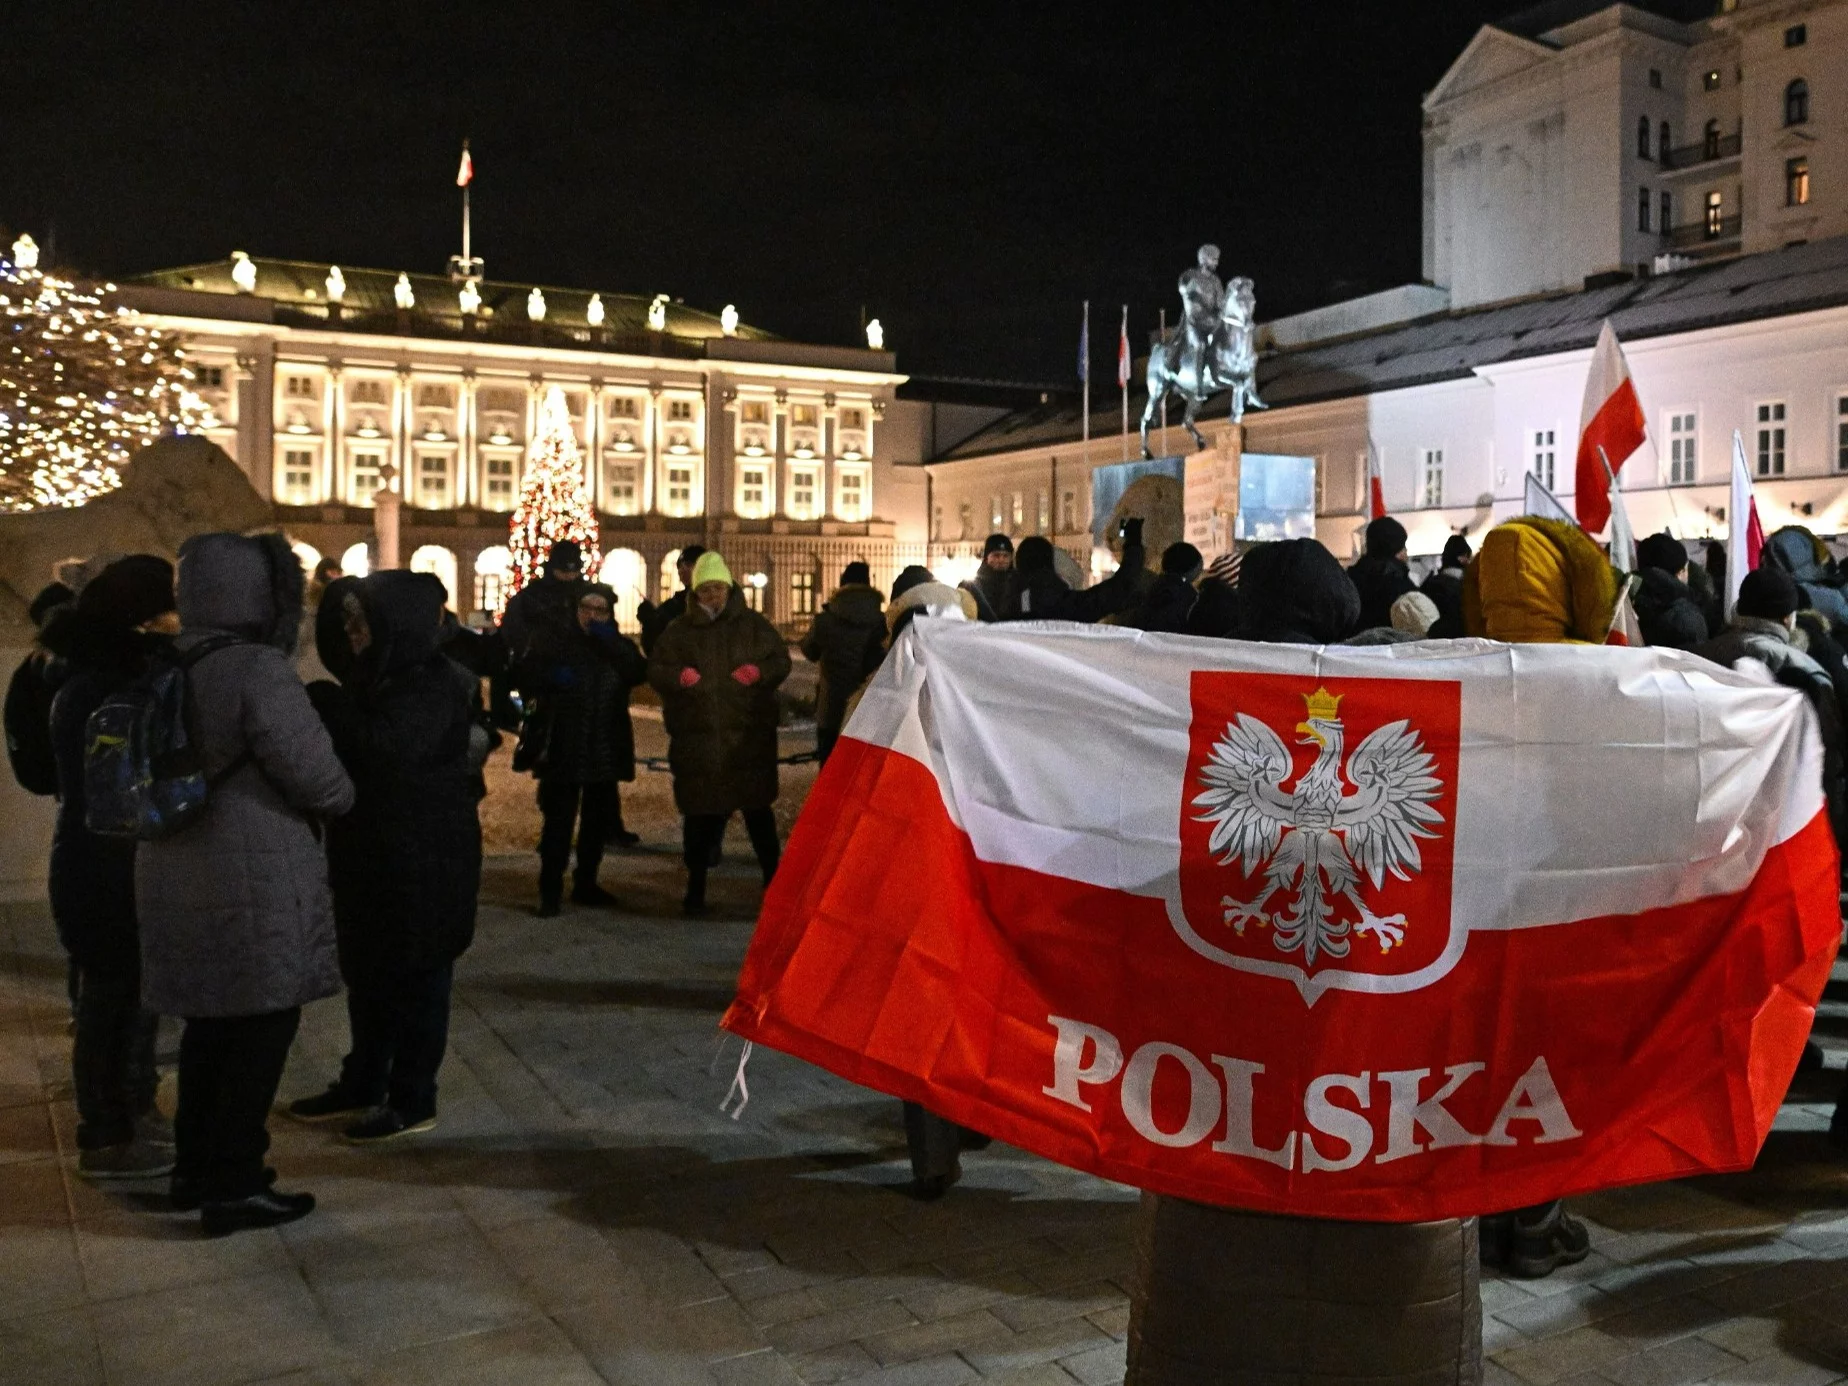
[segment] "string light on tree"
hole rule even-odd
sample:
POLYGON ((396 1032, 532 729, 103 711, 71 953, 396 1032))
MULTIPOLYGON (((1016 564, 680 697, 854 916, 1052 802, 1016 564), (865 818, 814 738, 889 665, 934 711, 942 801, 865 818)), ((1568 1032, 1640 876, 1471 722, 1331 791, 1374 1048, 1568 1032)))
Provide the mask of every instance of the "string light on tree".
POLYGON ((549 388, 540 407, 535 437, 530 447, 519 502, 510 518, 511 587, 514 591, 541 576, 552 545, 568 540, 579 544, 585 572, 596 573, 600 565, 596 514, 584 485, 584 459, 573 429, 562 389, 549 388))
POLYGON ((186 433, 215 426, 217 421, 192 388, 180 341, 142 323, 132 311, 105 306, 104 298, 115 286, 75 283, 38 269, 36 247, 23 235, 12 247, 12 258, 0 257, 0 511, 19 512, 46 507, 78 505, 121 485, 120 469, 137 450, 170 431, 186 433))

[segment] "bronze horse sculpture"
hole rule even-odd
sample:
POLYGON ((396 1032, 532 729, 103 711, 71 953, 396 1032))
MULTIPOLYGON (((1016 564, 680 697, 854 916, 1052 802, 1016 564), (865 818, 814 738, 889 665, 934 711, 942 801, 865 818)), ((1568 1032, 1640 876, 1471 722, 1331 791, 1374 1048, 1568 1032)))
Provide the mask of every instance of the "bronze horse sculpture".
POLYGON ((1143 459, 1150 459, 1149 428, 1164 400, 1172 392, 1186 401, 1182 424, 1200 450, 1208 444, 1194 423, 1200 407, 1222 390, 1230 390, 1230 417, 1236 424, 1248 407, 1267 408, 1256 392, 1255 295, 1251 279, 1237 276, 1228 283, 1220 319, 1203 351, 1189 352, 1186 326, 1179 327, 1150 354, 1147 372, 1147 401, 1140 427, 1143 459))

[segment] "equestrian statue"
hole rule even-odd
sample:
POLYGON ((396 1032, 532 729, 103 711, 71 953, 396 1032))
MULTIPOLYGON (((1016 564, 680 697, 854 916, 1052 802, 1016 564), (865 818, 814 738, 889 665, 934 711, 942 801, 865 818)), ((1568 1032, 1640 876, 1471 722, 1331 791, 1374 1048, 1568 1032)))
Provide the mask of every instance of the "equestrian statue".
POLYGON ((1178 281, 1183 307, 1181 325, 1151 352, 1147 373, 1147 403, 1141 421, 1142 458, 1152 458, 1148 428, 1169 392, 1187 401, 1182 423, 1199 450, 1208 445, 1194 422, 1201 406, 1220 391, 1230 390, 1230 418, 1237 423, 1247 407, 1266 408, 1256 391, 1255 296, 1252 280, 1237 276, 1224 286, 1217 273, 1220 252, 1215 245, 1201 246, 1196 267, 1187 270, 1178 281))

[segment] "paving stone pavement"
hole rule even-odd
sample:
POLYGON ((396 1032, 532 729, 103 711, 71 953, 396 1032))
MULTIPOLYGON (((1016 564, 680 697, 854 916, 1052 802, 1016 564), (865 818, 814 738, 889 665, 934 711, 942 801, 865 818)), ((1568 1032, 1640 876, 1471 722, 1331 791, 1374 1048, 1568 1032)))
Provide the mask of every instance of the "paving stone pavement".
MULTIPOLYGON (((193 1220, 167 1211, 158 1186, 101 1189, 74 1177, 63 964, 42 903, 0 905, 0 1383, 230 1386, 234 1383, 631 1383, 635 1386, 791 1386, 795 1384, 1101 1386, 1122 1380, 1135 1193, 998 1145, 967 1158, 965 1181, 936 1205, 910 1201, 898 1103, 762 1049, 749 1064, 750 1105, 735 1123, 719 1113, 738 1053, 715 1029, 749 936, 752 874, 732 864, 719 877, 720 920, 686 923, 671 915, 679 874, 666 846, 611 859, 603 877, 633 908, 540 921, 525 913, 531 858, 490 859, 479 940, 461 964, 438 1129, 379 1151, 345 1147, 329 1130, 273 1121, 282 1186, 314 1190, 321 1209, 289 1227, 203 1241, 193 1220)), ((1489 1386, 1823 1385, 1848 1375, 1848 1166, 1830 1157, 1821 1136, 1838 1071, 1803 1082, 1757 1172, 1602 1194, 1575 1203, 1593 1225, 1593 1257, 1546 1282, 1484 1281, 1489 1386)), ((284 1083, 284 1097, 316 1091, 332 1076, 346 1037, 342 1007, 333 1001, 310 1007, 284 1083)), ((1832 1007, 1824 1027, 1841 1034, 1847 1008, 1832 1007)))

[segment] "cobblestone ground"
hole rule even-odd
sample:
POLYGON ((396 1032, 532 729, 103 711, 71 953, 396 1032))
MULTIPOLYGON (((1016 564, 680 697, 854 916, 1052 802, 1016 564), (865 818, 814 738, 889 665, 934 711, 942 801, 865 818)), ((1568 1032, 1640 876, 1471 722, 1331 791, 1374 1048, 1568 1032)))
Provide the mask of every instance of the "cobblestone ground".
MULTIPOLYGON (((385 1150, 353 1150, 326 1130, 274 1121, 283 1186, 315 1191, 321 1210, 297 1225, 207 1242, 150 1187, 101 1190, 75 1178, 62 962, 42 903, 0 906, 0 1383, 220 1383, 822 1383, 1107 1383, 1121 1381, 1134 1193, 999 1146, 967 1157, 965 1181, 937 1205, 910 1201, 897 1104, 769 1051, 752 1058, 749 1107, 736 1123, 718 1112, 736 1060, 735 1042, 719 1052, 716 1022, 748 939, 754 871, 728 864, 717 891, 726 918, 689 924, 670 915, 680 877, 657 812, 644 850, 611 858, 603 877, 633 908, 530 918, 531 857, 490 860, 480 940, 462 963, 438 1129, 385 1150)), ((1600 1195, 1576 1205, 1593 1222, 1593 1258, 1546 1283, 1484 1283, 1490 1386, 1659 1386, 1702 1381, 1819 1386, 1848 1375, 1848 1179, 1819 1136, 1838 1072, 1801 1087, 1757 1172, 1600 1195)), ((311 1007, 285 1081, 284 1097, 317 1091, 333 1073, 345 1036, 338 1002, 311 1007)))

